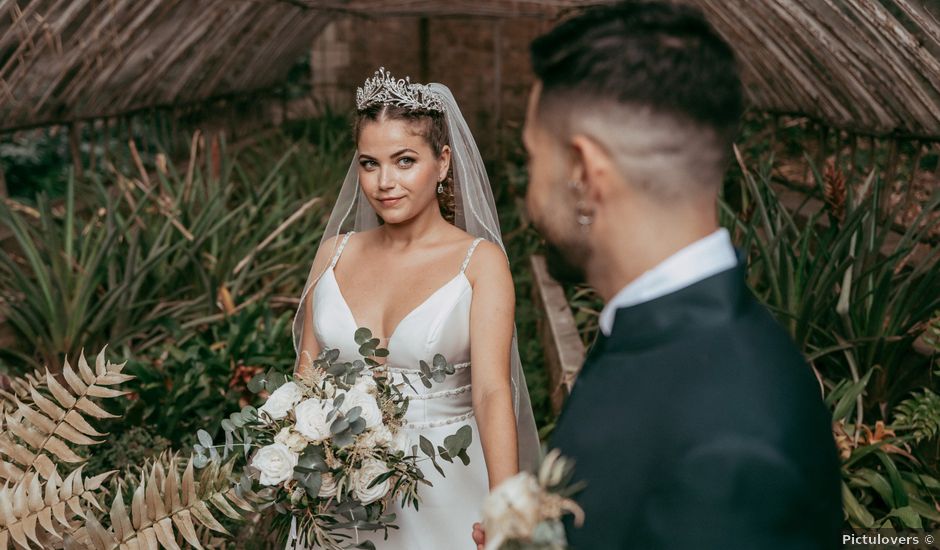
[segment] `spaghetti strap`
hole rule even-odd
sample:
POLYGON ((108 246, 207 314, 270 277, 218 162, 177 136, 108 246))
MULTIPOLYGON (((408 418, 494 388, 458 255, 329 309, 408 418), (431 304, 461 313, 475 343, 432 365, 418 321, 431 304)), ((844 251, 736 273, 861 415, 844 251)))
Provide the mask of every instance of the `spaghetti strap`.
POLYGON ((330 269, 333 269, 337 263, 350 237, 355 231, 349 231, 344 237, 336 251, 331 261, 330 269))
POLYGON ((460 269, 460 273, 464 273, 470 261, 471 257, 479 243, 483 240, 485 240, 481 237, 477 237, 472 243, 469 248, 465 258, 462 264, 460 269))

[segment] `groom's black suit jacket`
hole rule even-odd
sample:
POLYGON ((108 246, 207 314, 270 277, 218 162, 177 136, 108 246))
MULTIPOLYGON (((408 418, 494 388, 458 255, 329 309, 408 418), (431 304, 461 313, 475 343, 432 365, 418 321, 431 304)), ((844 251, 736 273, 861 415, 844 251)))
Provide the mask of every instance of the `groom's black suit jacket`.
POLYGON ((610 337, 601 336, 592 349, 557 424, 551 445, 575 460, 575 477, 588 484, 576 498, 587 516, 582 529, 566 524, 570 545, 577 550, 678 548, 685 549, 808 549, 841 547, 839 532, 842 519, 839 465, 831 430, 831 416, 822 401, 819 386, 810 368, 784 331, 746 288, 742 267, 736 267, 662 298, 617 311, 610 337))

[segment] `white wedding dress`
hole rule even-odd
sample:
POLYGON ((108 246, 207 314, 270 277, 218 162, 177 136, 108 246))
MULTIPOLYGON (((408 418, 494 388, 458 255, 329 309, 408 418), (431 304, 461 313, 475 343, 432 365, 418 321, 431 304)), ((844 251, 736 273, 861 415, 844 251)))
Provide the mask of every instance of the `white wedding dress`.
MULTIPOLYGON (((480 520, 482 502, 488 492, 488 477, 471 399, 470 356, 470 314, 472 287, 464 272, 481 238, 476 238, 455 276, 404 317, 389 337, 386 347, 389 351, 386 367, 393 377, 406 374, 416 390, 404 384, 403 390, 410 400, 404 429, 410 445, 418 445, 419 434, 437 445, 465 424, 473 429, 473 442, 467 452, 471 460, 468 467, 457 460, 452 464, 439 460, 446 473, 444 478, 428 463, 421 469, 434 487, 422 486, 419 490, 420 510, 400 508, 400 500, 391 504, 388 511, 396 513, 398 529, 389 531, 389 538, 383 541, 381 532, 359 533, 359 541, 372 540, 377 549, 426 550, 475 549, 471 536, 473 523, 480 520), (456 373, 428 389, 419 382, 419 361, 431 362, 435 354, 441 354, 456 367, 456 373)), ((339 349, 342 362, 361 359, 353 337, 357 324, 336 280, 334 269, 352 232, 345 235, 328 268, 318 280, 313 290, 313 332, 321 348, 339 349)))

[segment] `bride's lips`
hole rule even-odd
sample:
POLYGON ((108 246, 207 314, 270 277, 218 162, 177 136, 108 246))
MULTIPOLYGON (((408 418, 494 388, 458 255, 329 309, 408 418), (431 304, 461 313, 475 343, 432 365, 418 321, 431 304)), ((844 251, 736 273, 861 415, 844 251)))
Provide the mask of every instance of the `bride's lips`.
POLYGON ((385 207, 391 207, 397 205, 401 201, 403 197, 390 197, 386 198, 379 198, 378 201, 385 207))

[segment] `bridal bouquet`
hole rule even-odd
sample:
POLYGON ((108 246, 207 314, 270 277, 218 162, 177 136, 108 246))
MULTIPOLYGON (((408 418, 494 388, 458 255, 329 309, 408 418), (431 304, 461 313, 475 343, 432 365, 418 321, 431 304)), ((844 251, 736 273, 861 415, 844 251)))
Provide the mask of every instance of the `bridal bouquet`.
POLYGON ((562 520, 564 513, 573 514, 575 526, 583 524, 583 511, 570 497, 582 488, 581 484, 570 485, 573 465, 556 450, 552 450, 543 459, 537 477, 528 472, 522 472, 500 484, 486 498, 483 505, 483 526, 486 536, 485 550, 562 550, 568 547, 562 520))
MULTIPOLYGON (((235 490, 249 494, 263 508, 274 506, 283 519, 291 518, 291 537, 305 547, 347 548, 359 541, 343 546, 355 531, 376 531, 394 528, 395 514, 385 513, 388 503, 400 497, 402 506, 419 506, 418 485, 430 485, 419 467, 420 460, 429 460, 443 476, 436 458, 470 464, 466 451, 473 438, 469 425, 461 428, 437 446, 422 436, 419 441, 424 458, 419 459, 417 445, 410 449, 402 429, 409 401, 381 368, 376 359, 389 355, 367 329, 360 328, 354 336, 363 359, 339 363, 339 350, 325 350, 292 380, 278 372, 258 374, 249 384, 250 390, 271 392, 265 403, 259 408, 246 407, 221 422, 226 438, 224 446, 214 446, 207 432, 199 431, 200 444, 195 446, 197 466, 228 457, 238 440, 242 451, 235 456, 246 461, 235 490)), ((418 375, 425 386, 441 381, 455 369, 439 354, 430 366, 423 361, 418 375)), ((406 376, 402 384, 412 385, 406 376)))

